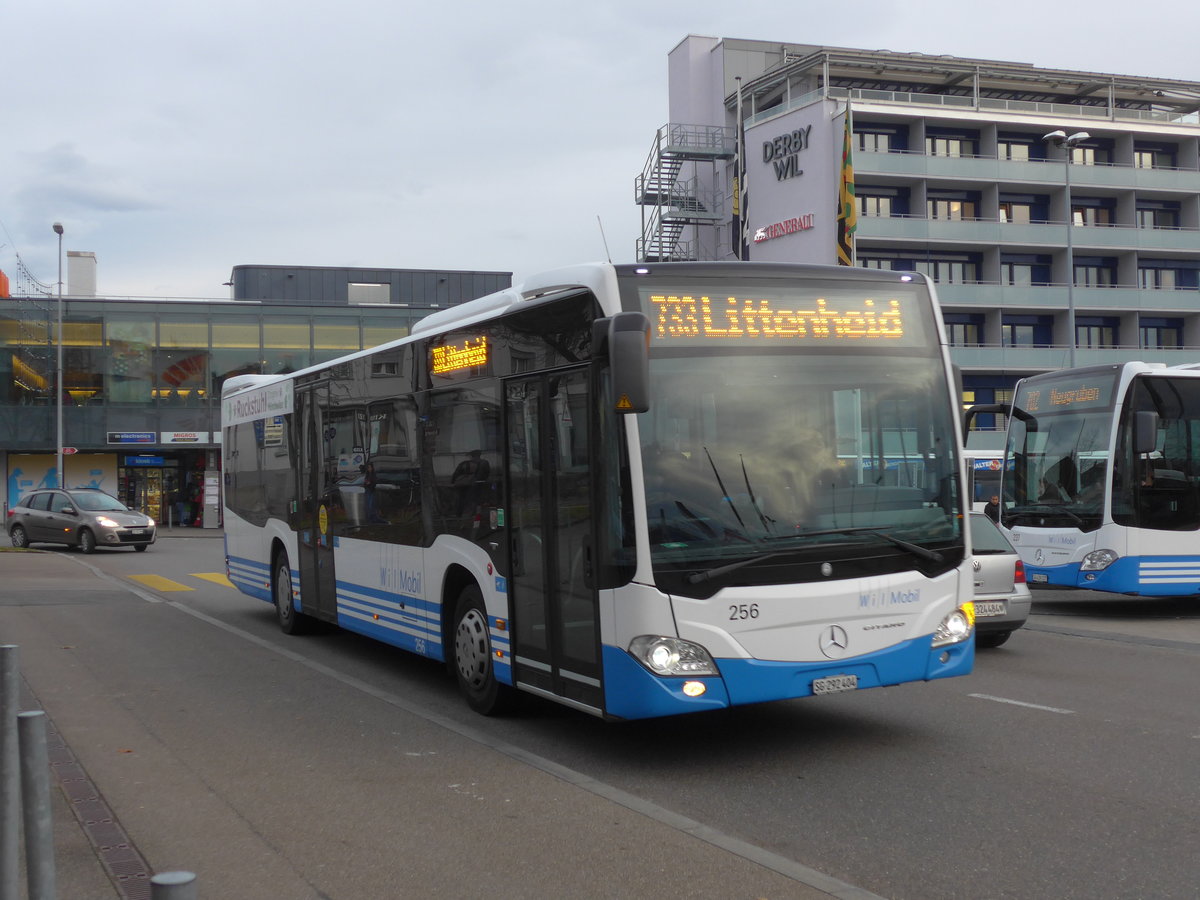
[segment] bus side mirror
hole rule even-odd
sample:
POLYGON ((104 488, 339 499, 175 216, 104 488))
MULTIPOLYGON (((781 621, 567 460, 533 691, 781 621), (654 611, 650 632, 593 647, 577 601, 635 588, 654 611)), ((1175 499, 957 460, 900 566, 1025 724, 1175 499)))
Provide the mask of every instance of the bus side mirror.
POLYGON ((607 338, 611 395, 616 413, 625 414, 646 412, 649 408, 649 344, 651 325, 648 317, 640 312, 620 312, 608 319, 607 338))
POLYGON ((1134 453, 1138 455, 1149 453, 1156 449, 1159 416, 1155 411, 1143 410, 1135 412, 1134 431, 1134 453))

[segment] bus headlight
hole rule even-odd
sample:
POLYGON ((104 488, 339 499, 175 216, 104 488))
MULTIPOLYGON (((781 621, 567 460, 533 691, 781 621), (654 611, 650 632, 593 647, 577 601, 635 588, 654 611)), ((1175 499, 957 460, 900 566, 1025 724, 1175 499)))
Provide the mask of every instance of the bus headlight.
POLYGON ((644 635, 633 639, 630 644, 629 653, 652 672, 662 676, 694 676, 719 674, 715 662, 705 648, 697 644, 671 637, 644 635))
POLYGON ((957 643, 967 640, 972 635, 975 617, 973 602, 966 602, 945 617, 934 632, 932 646, 935 648, 957 643))
POLYGON ((1083 558, 1081 565, 1081 571, 1098 571, 1106 568, 1116 562, 1118 558, 1118 554, 1114 551, 1106 549, 1091 551, 1083 558))

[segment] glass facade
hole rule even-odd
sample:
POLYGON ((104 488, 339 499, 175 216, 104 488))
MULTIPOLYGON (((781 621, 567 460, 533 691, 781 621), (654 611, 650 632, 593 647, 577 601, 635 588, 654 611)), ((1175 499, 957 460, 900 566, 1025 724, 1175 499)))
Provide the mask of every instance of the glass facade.
MULTIPOLYGON (((219 429, 219 399, 222 383, 234 374, 290 372, 408 334, 412 324, 434 308, 363 309, 363 316, 345 308, 229 302, 154 302, 69 299, 63 301, 64 445, 80 450, 112 449, 111 432, 152 433, 151 447, 165 443, 164 435, 189 431, 210 439, 197 444, 214 448, 219 429)), ((54 452, 57 442, 55 390, 57 377, 56 304, 53 300, 12 298, 0 300, 0 409, 0 428, 8 452, 54 452)))

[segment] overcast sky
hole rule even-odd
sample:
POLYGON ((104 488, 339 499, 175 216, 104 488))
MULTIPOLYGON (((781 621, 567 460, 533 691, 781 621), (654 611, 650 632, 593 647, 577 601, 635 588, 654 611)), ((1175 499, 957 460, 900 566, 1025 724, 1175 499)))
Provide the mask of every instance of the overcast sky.
POLYGON ((56 220, 65 226, 64 249, 96 252, 98 293, 110 296, 227 297, 231 267, 241 264, 473 269, 526 273, 605 257, 598 216, 614 261, 632 261, 641 221, 633 188, 659 127, 667 122, 667 53, 688 34, 990 58, 1044 66, 1200 81, 1200 4, 1141 5, 1123 0, 1095 0, 1083 6, 1044 0, 1008 0, 1002 3, 769 0, 609 0, 605 2, 344 0, 338 3, 214 0, 185 4, 122 0, 1 0, 4 140, 0 141, 0 266, 18 286, 18 257, 47 286, 57 282, 56 220))

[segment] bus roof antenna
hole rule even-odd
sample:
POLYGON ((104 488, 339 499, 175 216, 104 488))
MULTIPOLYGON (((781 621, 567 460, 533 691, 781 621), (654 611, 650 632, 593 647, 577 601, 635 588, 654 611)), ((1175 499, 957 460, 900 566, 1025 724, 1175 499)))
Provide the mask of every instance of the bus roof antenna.
POLYGON ((611 254, 608 247, 600 215, 597 215, 597 220, 605 250, 606 257, 609 264, 613 263, 612 262, 611 254))

